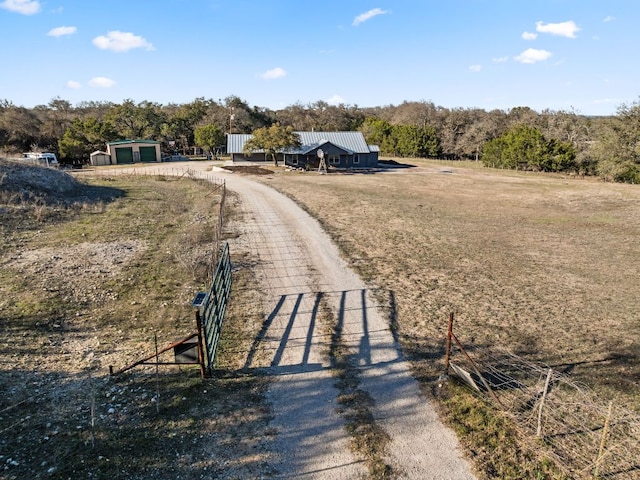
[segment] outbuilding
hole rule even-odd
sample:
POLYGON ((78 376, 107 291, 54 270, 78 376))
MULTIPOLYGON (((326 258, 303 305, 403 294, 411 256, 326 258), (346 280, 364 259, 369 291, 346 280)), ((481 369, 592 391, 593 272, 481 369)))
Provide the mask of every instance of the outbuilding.
POLYGON ((102 151, 95 151, 90 154, 90 163, 92 166, 96 166, 111 165, 111 159, 110 155, 106 152, 102 151))
POLYGON ((162 159, 161 155, 160 142, 151 140, 123 140, 121 141, 109 142, 107 145, 107 154, 110 156, 112 164, 122 164, 144 162, 160 162, 162 159))

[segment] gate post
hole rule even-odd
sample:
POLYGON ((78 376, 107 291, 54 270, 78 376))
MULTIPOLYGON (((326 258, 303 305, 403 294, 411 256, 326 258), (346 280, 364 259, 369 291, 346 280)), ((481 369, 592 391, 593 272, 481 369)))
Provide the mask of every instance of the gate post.
POLYGON ((201 376, 202 380, 208 376, 208 371, 205 365, 205 357, 203 349, 202 328, 202 322, 199 310, 196 310, 197 339, 198 360, 199 362, 201 376))
POLYGON ((195 311, 196 322, 198 361, 200 368, 201 378, 206 378, 208 371, 205 363, 206 361, 206 356, 204 351, 203 330, 201 314, 201 310, 207 299, 207 292, 198 292, 192 302, 192 306, 195 311))
POLYGON ((446 342, 445 366, 445 374, 448 375, 450 365, 451 345, 453 329, 454 314, 455 313, 451 312, 449 318, 448 330, 446 342))

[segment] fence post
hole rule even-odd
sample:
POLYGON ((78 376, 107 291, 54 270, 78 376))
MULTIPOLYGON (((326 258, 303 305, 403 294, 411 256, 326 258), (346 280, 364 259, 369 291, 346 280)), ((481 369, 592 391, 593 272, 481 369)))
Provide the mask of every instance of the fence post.
POLYGON ((453 328, 454 314, 455 313, 451 312, 449 318, 448 330, 446 342, 445 366, 445 374, 449 374, 450 361, 451 347, 451 343, 453 328))
POLYGON ((205 360, 204 349, 204 344, 202 336, 202 322, 199 310, 196 310, 197 341, 198 358, 200 369, 201 377, 203 380, 206 376, 205 360))
POLYGON ((553 370, 550 368, 548 371, 540 404, 538 414, 538 418, 537 431, 536 436, 539 437, 541 436, 542 426, 542 413, 547 394, 552 374, 553 370))
POLYGON ((155 361, 156 391, 156 410, 158 414, 160 411, 160 399, 159 376, 159 354, 158 347, 157 332, 154 332, 155 350, 155 355, 156 363, 155 361))
POLYGON ((597 458, 595 462, 594 477, 597 478, 599 477, 599 470, 600 464, 604 455, 604 451, 606 440, 608 433, 610 422, 612 414, 612 410, 613 402, 610 400, 607 416, 604 423, 603 432, 601 438, 599 450, 597 458))

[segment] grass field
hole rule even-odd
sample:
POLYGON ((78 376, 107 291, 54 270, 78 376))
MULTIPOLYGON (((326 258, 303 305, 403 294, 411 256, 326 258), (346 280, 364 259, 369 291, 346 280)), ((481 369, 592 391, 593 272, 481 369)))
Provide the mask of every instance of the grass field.
POLYGON ((630 405, 640 409, 639 383, 640 379, 640 187, 545 175, 477 169, 474 164, 457 164, 453 167, 420 161, 415 167, 382 174, 291 174, 270 177, 266 182, 295 198, 329 230, 347 256, 370 283, 393 292, 397 302, 399 330, 407 346, 422 356, 441 360, 449 312, 455 312, 457 336, 473 349, 502 347, 569 372, 606 396, 622 398, 630 405))
MULTIPOLYGON (((217 217, 218 195, 205 183, 167 177, 104 177, 77 184, 50 171, 20 172, 20 178, 9 169, 2 176, 0 195, 0 387, 0 479, 48 478, 55 479, 80 478, 257 478, 265 472, 266 453, 261 450, 270 414, 263 404, 264 380, 253 375, 225 375, 243 363, 237 356, 238 344, 251 341, 253 332, 247 332, 246 313, 230 309, 222 349, 220 378, 202 381, 197 367, 162 367, 156 379, 154 367, 138 367, 117 377, 109 377, 109 364, 118 369, 153 352, 156 337, 160 348, 195 331, 195 318, 190 303, 195 293, 203 288, 217 217), (40 185, 66 185, 64 191, 41 189, 40 185)), ((251 274, 240 268, 233 277, 238 290, 247 292, 251 274)), ((159 360, 172 361, 172 351, 159 360)))
MULTIPOLYGON (((398 333, 405 352, 411 356, 416 373, 426 391, 438 395, 437 380, 444 370, 445 341, 449 314, 455 313, 455 333, 469 351, 480 357, 506 349, 530 361, 548 365, 593 389, 601 397, 640 411, 640 242, 640 189, 636 186, 531 173, 489 170, 472 163, 447 163, 415 161, 410 168, 389 169, 384 173, 343 174, 291 173, 260 178, 295 199, 323 224, 340 246, 345 257, 369 283, 394 299, 398 333)), ((506 424, 454 385, 455 395, 438 401, 444 418, 451 422, 486 478, 564 478, 534 459, 536 448, 514 441, 519 436, 506 424)))
MULTIPOLYGON (((221 344, 220 378, 202 383, 197 374, 169 369, 156 384, 152 370, 142 368, 115 379, 104 375, 109 364, 120 367, 153 349, 154 333, 162 345, 190 332, 194 322, 188 302, 203 283, 203 253, 207 257, 217 199, 205 185, 186 179, 125 177, 92 179, 91 185, 56 195, 22 198, 13 190, 0 198, 0 366, 0 388, 7 393, 0 401, 0 456, 5 468, 0 478, 70 477, 121 478, 124 471, 138 478, 218 476, 222 478, 255 478, 265 473, 269 453, 261 450, 262 439, 272 434, 268 427, 269 413, 263 402, 264 379, 234 373, 243 362, 237 355, 259 327, 262 311, 238 311, 232 300, 221 344), (159 413, 154 399, 158 390, 162 392, 159 413)), ((451 385, 446 397, 438 393, 449 312, 455 312, 457 336, 474 355, 504 347, 534 361, 546 363, 595 389, 599 395, 640 411, 640 315, 640 189, 636 186, 529 173, 493 171, 471 163, 419 162, 383 173, 323 175, 283 171, 254 177, 290 195, 320 220, 342 249, 344 255, 370 284, 380 288, 382 299, 394 298, 399 338, 427 392, 436 392, 443 415, 459 433, 482 478, 564 478, 520 444, 510 425, 462 388, 451 385)), ((250 271, 235 257, 234 293, 249 296, 235 305, 258 305, 250 271)), ((230 195, 229 215, 234 215, 234 196, 230 195)))

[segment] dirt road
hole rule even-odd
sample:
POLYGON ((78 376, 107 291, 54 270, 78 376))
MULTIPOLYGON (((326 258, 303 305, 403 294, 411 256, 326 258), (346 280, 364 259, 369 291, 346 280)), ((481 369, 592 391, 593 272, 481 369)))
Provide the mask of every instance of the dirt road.
POLYGON ((336 338, 320 323, 318 312, 322 304, 328 307, 341 335, 339 340, 347 346, 363 390, 372 400, 371 412, 376 423, 390 438, 385 461, 401 478, 422 479, 474 479, 469 466, 462 458, 454 434, 440 423, 433 409, 422 395, 392 336, 388 320, 377 307, 366 286, 341 258, 337 249, 318 223, 291 200, 266 186, 237 175, 216 173, 226 179, 227 187, 240 196, 244 218, 231 227, 242 234, 231 244, 233 249, 246 251, 257 263, 257 274, 264 293, 266 312, 259 348, 267 354, 267 365, 253 365, 251 352, 246 366, 268 366, 270 373, 279 377, 272 385, 269 396, 274 416, 273 425, 278 431, 274 448, 279 455, 278 471, 286 478, 351 478, 366 477, 366 469, 350 452, 343 420, 338 413, 336 382, 330 369, 328 353, 336 338))
MULTIPOLYGON (((276 431, 272 444, 267 446, 276 455, 272 467, 281 478, 347 479, 368 478, 367 462, 349 449, 350 438, 339 410, 337 382, 330 364, 330 351, 338 342, 347 348, 352 367, 366 398, 373 421, 389 438, 383 460, 400 479, 474 479, 469 464, 462 456, 454 433, 442 425, 425 397, 420 394, 418 386, 400 352, 391 332, 389 321, 377 306, 368 288, 340 256, 337 249, 320 225, 289 198, 266 186, 241 175, 215 170, 215 175, 226 180, 227 187, 239 196, 242 213, 228 228, 239 236, 229 242, 232 252, 245 255, 254 266, 263 300, 264 321, 259 335, 247 355, 246 368, 262 368, 275 378, 267 394, 273 416, 272 426, 276 431)), ((169 164, 168 168, 174 171, 181 168, 206 171, 210 165, 192 163, 183 165, 169 164)))

